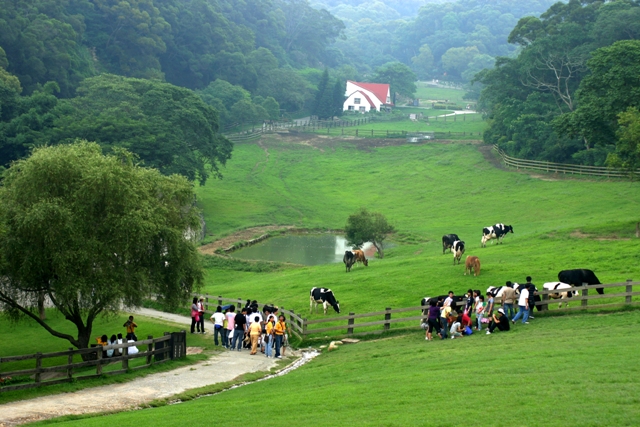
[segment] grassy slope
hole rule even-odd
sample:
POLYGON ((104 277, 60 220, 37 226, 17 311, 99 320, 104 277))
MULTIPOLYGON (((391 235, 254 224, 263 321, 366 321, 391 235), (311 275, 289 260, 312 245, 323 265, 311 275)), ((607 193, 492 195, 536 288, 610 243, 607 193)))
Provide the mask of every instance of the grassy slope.
POLYGON ((465 91, 461 89, 445 88, 438 88, 430 86, 424 83, 418 82, 415 97, 420 99, 424 103, 430 100, 435 100, 442 101, 446 100, 457 103, 461 105, 466 104, 464 98, 465 91))
POLYGON ((636 425, 640 417, 640 383, 636 382, 639 372, 636 341, 640 338, 640 310, 606 315, 580 315, 536 320, 529 326, 517 325, 512 332, 487 336, 483 334, 452 341, 426 343, 420 333, 379 341, 341 347, 337 352, 321 356, 311 363, 285 376, 183 404, 58 424, 63 425, 100 426, 104 425, 137 426, 143 425, 172 426, 192 423, 194 414, 236 414, 225 417, 225 425, 247 424, 239 414, 258 414, 265 419, 276 419, 280 425, 323 425, 394 426, 419 425, 450 426, 454 420, 472 420, 473 425, 509 426, 636 425))
MULTIPOLYGON (((50 352, 65 351, 72 347, 68 342, 52 336, 34 322, 28 321, 22 321, 18 323, 10 323, 4 318, 0 318, 0 357, 33 354, 37 352, 45 353, 50 352)), ((0 393, 0 404, 11 401, 35 397, 48 394, 73 391, 87 387, 101 385, 112 382, 120 382, 153 372, 149 370, 143 370, 130 374, 120 375, 106 379, 91 380, 84 382, 58 385, 34 389, 0 393)), ((139 326, 136 331, 139 339, 145 339, 149 335, 160 337, 165 333, 189 328, 179 325, 170 324, 137 315, 135 321, 139 326)), ((117 334, 126 332, 122 326, 128 315, 124 315, 113 318, 98 318, 93 327, 93 336, 117 334)), ((66 333, 75 334, 73 325, 62 317, 59 313, 52 310, 47 310, 48 324, 56 330, 66 333)), ((213 338, 195 334, 187 337, 188 346, 197 346, 205 348, 213 348, 213 338)), ((1 372, 35 368, 35 360, 27 360, 18 362, 2 363, 1 372)), ((67 357, 43 359, 43 367, 66 364, 67 357)), ((145 358, 132 359, 128 365, 132 368, 144 364, 145 358)), ((121 363, 104 366, 104 372, 121 369, 121 363)), ((95 367, 82 371, 88 374, 95 374, 95 367)), ((75 362, 81 362, 80 357, 76 357, 75 362)), ((196 357, 190 356, 191 359, 201 359, 196 357)))
POLYGON ((238 145, 223 181, 212 181, 198 192, 210 233, 217 235, 227 233, 233 229, 264 223, 293 224, 303 227, 342 228, 347 216, 361 206, 384 213, 400 232, 405 243, 389 251, 384 260, 372 262, 369 268, 358 268, 346 275, 341 265, 290 269, 269 273, 236 272, 224 269, 208 270, 206 290, 212 294, 272 301, 299 311, 308 309, 308 288, 315 286, 330 287, 337 293, 344 311, 361 313, 388 307, 416 306, 422 296, 442 293, 452 288, 459 294, 469 287, 480 289, 509 280, 522 282, 529 273, 537 284, 557 280, 557 271, 567 268, 592 268, 604 282, 623 281, 629 278, 640 280, 638 240, 600 240, 572 237, 570 233, 577 229, 602 235, 630 236, 640 203, 638 184, 625 182, 544 181, 521 174, 499 170, 487 163, 474 145, 427 145, 358 149, 349 143, 326 142, 320 149, 272 140, 263 142, 269 153, 269 161, 265 164, 265 151, 255 144, 238 145), (453 267, 451 255, 442 256, 440 238, 444 233, 458 233, 467 243, 467 255, 479 255, 483 273, 477 278, 464 277, 462 266, 453 267), (485 249, 479 248, 482 227, 503 221, 514 226, 515 233, 507 236, 503 245, 490 245, 485 249))
MULTIPOLYGON (((344 132, 350 135, 358 128, 361 136, 367 136, 366 131, 374 130, 379 131, 404 131, 415 132, 419 131, 444 132, 467 132, 479 133, 484 131, 486 127, 486 122, 484 122, 479 114, 467 114, 463 115, 445 117, 438 117, 437 120, 433 118, 429 119, 430 122, 405 120, 401 121, 387 121, 368 123, 357 126, 345 128, 344 132)), ((433 117, 442 114, 437 110, 424 110, 425 116, 433 117)), ((341 135, 342 128, 328 128, 329 135, 341 135)), ((322 134, 327 134, 327 129, 319 129, 315 133, 322 134)), ((480 135, 475 135, 476 139, 480 139, 480 135)))

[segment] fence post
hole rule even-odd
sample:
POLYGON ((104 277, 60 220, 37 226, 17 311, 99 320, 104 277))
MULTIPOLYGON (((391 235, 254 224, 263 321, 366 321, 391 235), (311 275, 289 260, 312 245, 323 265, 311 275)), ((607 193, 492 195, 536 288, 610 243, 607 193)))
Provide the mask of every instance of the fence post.
POLYGON ((123 370, 127 370, 129 369, 128 362, 128 350, 129 346, 122 348, 122 354, 123 358, 122 363, 122 368, 123 370))
POLYGON ((390 323, 387 322, 391 319, 391 312, 390 314, 391 308, 388 307, 384 310, 386 311, 385 316, 384 332, 385 331, 389 331, 390 327, 390 323))
POLYGON ((69 348, 68 361, 67 359, 68 364, 67 371, 67 377, 70 381, 72 378, 73 374, 73 370, 72 366, 73 362, 73 348, 69 348))
POLYGON ((220 296, 218 296, 218 305, 221 306, 222 306, 222 297, 220 296))
POLYGON ((630 284, 632 281, 632 279, 627 279, 626 291, 627 295, 625 298, 625 303, 627 304, 631 304, 632 300, 632 294, 631 296, 632 290, 632 285, 630 284))
POLYGON ((356 135, 355 134, 356 138, 358 135, 358 131, 359 131, 357 128, 355 133, 356 135))
POLYGON ((546 304, 546 303, 549 299, 549 295, 547 294, 543 294, 542 297, 542 302, 544 302, 545 304, 540 305, 540 310, 543 311, 548 310, 548 304, 546 304))
POLYGON ((238 298, 238 301, 237 310, 240 311, 243 305, 242 305, 243 303, 241 298, 238 298))
POLYGON ((102 372, 102 364, 103 350, 103 346, 101 345, 97 345, 99 346, 95 347, 97 352, 97 357, 96 374, 101 376, 102 372))
POLYGON ((351 316, 354 316, 356 314, 351 312, 350 311, 349 316, 350 316, 348 320, 348 327, 347 334, 352 336, 353 332, 354 318, 351 316))
POLYGON ((302 329, 302 333, 303 339, 307 334, 307 318, 303 318, 302 329))
POLYGON ((209 295, 207 294, 205 294, 205 303, 204 307, 205 311, 209 309, 209 295))
POLYGON ((41 381, 41 374, 40 370, 42 366, 42 353, 38 352, 37 354, 36 352, 36 366, 35 381, 38 385, 41 381))
MULTIPOLYGON (((153 359, 152 354, 148 354, 146 358, 146 363, 147 365, 151 365, 153 363, 153 359)), ((152 342, 148 344, 148 348, 147 349, 148 353, 152 353, 154 348, 154 343, 152 342)), ((147 338, 152 340, 153 338, 153 336, 149 334, 147 338)))
POLYGON ((291 309, 290 312, 290 323, 293 324, 295 322, 297 325, 298 323, 295 319, 294 315, 295 313, 293 309, 291 309))
MULTIPOLYGON (((588 295, 588 289, 585 287, 589 284, 583 282, 582 287, 583 285, 582 294, 583 297, 587 297, 588 295)), ((587 307, 588 303, 588 301, 587 299, 583 299, 582 302, 582 307, 587 307)))

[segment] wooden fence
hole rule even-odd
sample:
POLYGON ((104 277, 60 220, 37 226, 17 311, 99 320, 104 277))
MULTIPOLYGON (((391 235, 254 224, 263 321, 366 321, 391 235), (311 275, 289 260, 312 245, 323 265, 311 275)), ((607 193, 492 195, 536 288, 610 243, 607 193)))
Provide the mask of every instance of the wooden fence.
MULTIPOLYGON (((291 310, 285 310, 280 306, 280 312, 288 318, 290 329, 302 339, 329 332, 343 332, 335 336, 349 336, 377 334, 393 330, 415 329, 419 328, 420 323, 427 319, 422 310, 428 306, 414 306, 410 307, 393 309, 389 307, 377 312, 358 314, 352 312, 345 316, 334 316, 329 314, 324 318, 308 320, 291 310)), ((567 308, 554 308, 550 311, 556 312, 620 307, 640 304, 638 298, 634 302, 633 297, 640 296, 640 291, 633 291, 634 286, 640 286, 640 282, 633 282, 629 280, 622 283, 617 283, 597 285, 587 285, 571 288, 570 291, 578 291, 579 295, 573 297, 568 300, 571 305, 567 308), (595 293, 597 288, 617 288, 625 288, 622 292, 599 294, 595 293), (589 300, 597 304, 589 304, 589 300)), ((546 311, 561 300, 550 300, 549 295, 558 291, 539 290, 538 294, 542 300, 535 303, 542 311, 546 311)), ((246 304, 241 298, 233 299, 206 295, 207 302, 212 305, 220 305, 224 302, 233 302, 242 307, 246 304)), ((497 300, 496 306, 500 305, 497 300)))
MULTIPOLYGON (((532 160, 520 159, 509 156, 495 144, 493 148, 498 154, 506 166, 514 167, 518 169, 538 170, 547 172, 567 174, 574 174, 590 176, 595 176, 615 178, 626 178, 630 176, 630 172, 621 170, 603 167, 567 164, 532 160)), ((636 174, 640 173, 639 169, 636 174)))
POLYGON ((85 349, 75 349, 71 348, 67 351, 4 357, 0 358, 0 377, 33 376, 34 382, 0 387, 0 392, 11 391, 70 382, 77 380, 97 378, 103 375, 114 375, 145 368, 150 366, 186 356, 186 331, 167 333, 162 337, 156 338, 150 336, 145 340, 109 346, 97 346, 85 349), (35 368, 4 372, 2 364, 35 359, 35 368), (43 360, 54 358, 66 358, 66 363, 47 367, 42 366, 43 360), (129 360, 145 357, 145 364, 131 368, 129 366, 129 360), (103 371, 103 366, 119 362, 122 364, 120 370, 103 371), (110 357, 103 357, 103 353, 110 349, 122 351, 121 355, 110 357), (145 352, 140 348, 138 353, 130 355, 128 349, 133 346, 140 347, 146 346, 145 352), (50 379, 43 378, 54 372, 62 373, 63 378, 56 376, 50 379), (74 357, 81 356, 84 361, 80 362, 74 362, 74 357), (95 367, 95 374, 91 373, 86 368, 95 367))

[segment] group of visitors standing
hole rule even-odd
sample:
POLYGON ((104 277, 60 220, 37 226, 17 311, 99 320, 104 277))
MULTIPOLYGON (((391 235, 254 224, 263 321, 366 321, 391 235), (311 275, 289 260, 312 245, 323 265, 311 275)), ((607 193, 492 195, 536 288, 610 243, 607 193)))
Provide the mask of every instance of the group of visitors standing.
POLYGON ((216 346, 220 344, 227 349, 241 351, 243 347, 250 348, 250 355, 257 355, 258 349, 268 357, 282 358, 285 354, 285 346, 288 340, 286 319, 284 315, 278 315, 278 307, 265 305, 261 313, 256 301, 248 302, 247 305, 237 311, 235 305, 225 306, 218 306, 210 319, 214 325, 214 342, 216 346))
POLYGON ((535 286, 531 282, 531 276, 526 276, 527 283, 519 287, 519 296, 513 287, 511 282, 507 281, 500 295, 500 308, 496 309, 496 302, 493 293, 487 291, 486 298, 477 291, 469 289, 465 295, 465 304, 464 311, 461 316, 452 309, 454 298, 454 291, 449 291, 447 298, 430 299, 427 320, 422 326, 426 331, 426 341, 432 341, 434 330, 441 339, 446 339, 449 335, 452 339, 466 335, 471 335, 474 331, 483 331, 483 324, 488 326, 486 334, 491 334, 495 331, 510 331, 510 322, 514 324, 518 320, 522 318, 522 324, 528 324, 530 319, 534 319, 530 314, 530 310, 534 305, 534 298, 535 286), (517 314, 514 305, 517 299, 518 308, 517 314), (474 313, 476 320, 471 320, 474 313))

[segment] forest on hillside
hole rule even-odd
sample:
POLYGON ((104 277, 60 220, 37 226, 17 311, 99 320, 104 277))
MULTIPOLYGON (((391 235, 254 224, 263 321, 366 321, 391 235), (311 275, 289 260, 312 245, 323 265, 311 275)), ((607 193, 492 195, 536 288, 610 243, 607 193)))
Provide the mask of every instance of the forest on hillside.
POLYGON ((231 155, 232 145, 220 134, 223 127, 237 123, 279 119, 285 114, 313 114, 327 118, 340 114, 340 89, 348 79, 391 84, 392 95, 409 102, 415 91, 414 79, 437 79, 467 85, 469 96, 482 95, 480 103, 490 125, 485 141, 498 144, 513 155, 529 158, 597 164, 632 167, 636 144, 637 97, 635 72, 622 64, 636 62, 634 44, 614 44, 638 39, 638 2, 629 0, 602 1, 578 0, 554 4, 554 0, 458 0, 454 1, 398 0, 35 0, 28 2, 0 0, 0 167, 27 155, 33 147, 84 138, 99 142, 107 151, 119 146, 134 151, 145 164, 203 182, 211 176, 220 176, 220 168, 231 155), (599 82, 618 76, 616 96, 599 82), (617 59, 624 71, 610 70, 617 59))

